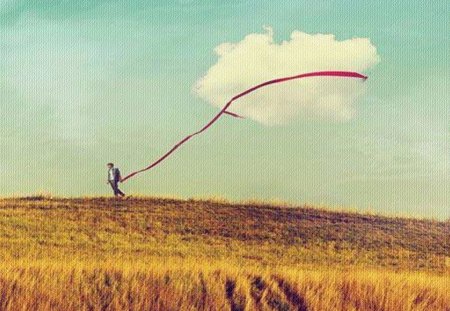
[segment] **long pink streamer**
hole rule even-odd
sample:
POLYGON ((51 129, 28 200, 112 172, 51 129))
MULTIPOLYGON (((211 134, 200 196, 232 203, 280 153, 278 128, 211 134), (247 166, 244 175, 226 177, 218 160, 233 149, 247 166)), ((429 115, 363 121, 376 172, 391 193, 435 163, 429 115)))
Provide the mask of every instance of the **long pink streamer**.
POLYGON ((293 76, 280 78, 267 81, 252 87, 236 95, 230 100, 225 105, 216 116, 211 119, 204 127, 181 140, 162 156, 148 166, 140 170, 131 173, 123 178, 122 181, 123 182, 136 175, 151 169, 158 165, 182 145, 195 136, 200 134, 205 131, 211 126, 224 114, 230 115, 236 117, 241 117, 233 112, 226 111, 229 106, 236 100, 242 97, 263 87, 273 84, 285 82, 292 80, 310 77, 321 76, 341 77, 352 78, 359 78, 364 80, 368 77, 356 72, 340 71, 320 71, 318 72, 313 72, 301 74, 293 76))

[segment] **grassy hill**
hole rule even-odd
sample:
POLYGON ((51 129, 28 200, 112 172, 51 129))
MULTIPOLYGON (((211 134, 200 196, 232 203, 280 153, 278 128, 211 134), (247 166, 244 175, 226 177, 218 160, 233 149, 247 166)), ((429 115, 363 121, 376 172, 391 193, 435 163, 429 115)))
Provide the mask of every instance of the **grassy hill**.
POLYGON ((224 202, 149 198, 135 198, 120 200, 106 198, 54 199, 42 197, 0 200, 0 310, 129 310, 417 310, 450 310, 450 223, 431 220, 397 218, 330 211, 308 207, 288 207, 259 204, 232 204, 224 202))

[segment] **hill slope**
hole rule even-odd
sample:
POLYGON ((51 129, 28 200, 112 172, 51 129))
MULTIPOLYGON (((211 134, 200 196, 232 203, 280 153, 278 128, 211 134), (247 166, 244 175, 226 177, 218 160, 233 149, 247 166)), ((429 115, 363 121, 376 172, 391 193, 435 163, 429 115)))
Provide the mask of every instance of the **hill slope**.
POLYGON ((106 198, 78 199, 39 199, 0 200, 0 240, 3 246, 0 256, 9 256, 4 248, 22 246, 22 251, 31 247, 48 256, 55 252, 58 257, 65 253, 83 256, 84 252, 94 250, 106 250, 117 255, 152 254, 184 258, 191 255, 229 260, 230 255, 235 259, 247 259, 263 264, 311 264, 315 265, 335 263, 363 265, 368 266, 446 271, 446 257, 450 257, 450 222, 387 217, 328 211, 307 207, 285 207, 221 203, 212 201, 189 201, 153 198, 131 199, 122 201, 106 198))

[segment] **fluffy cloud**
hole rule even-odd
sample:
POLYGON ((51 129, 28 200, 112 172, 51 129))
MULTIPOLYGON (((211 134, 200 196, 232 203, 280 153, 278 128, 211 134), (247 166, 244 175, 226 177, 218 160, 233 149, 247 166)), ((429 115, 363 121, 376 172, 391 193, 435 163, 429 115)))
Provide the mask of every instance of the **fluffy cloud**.
MULTIPOLYGON (((367 38, 357 38, 341 41, 336 40, 335 36, 330 34, 309 34, 293 30, 289 40, 280 43, 274 42, 272 29, 266 27, 266 32, 247 35, 242 41, 235 43, 223 43, 216 47, 215 51, 219 59, 194 86, 193 91, 201 98, 215 106, 221 107, 234 95, 258 83, 280 77, 313 71, 330 70, 343 70, 363 72, 380 61, 376 49, 367 38)), ((358 79, 347 79, 316 77, 289 82, 275 86, 270 86, 255 92, 235 102, 229 110, 267 125, 283 124, 299 117, 325 118, 338 121, 350 119, 355 113, 354 103, 364 92, 364 84, 358 79)))

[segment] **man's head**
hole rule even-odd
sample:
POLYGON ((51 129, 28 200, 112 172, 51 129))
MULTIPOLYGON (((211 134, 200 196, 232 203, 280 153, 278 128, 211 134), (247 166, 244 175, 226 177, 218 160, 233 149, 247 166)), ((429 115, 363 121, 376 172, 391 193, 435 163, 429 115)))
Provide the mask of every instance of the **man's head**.
POLYGON ((113 168, 114 166, 114 164, 112 163, 108 163, 107 166, 109 169, 113 168))

